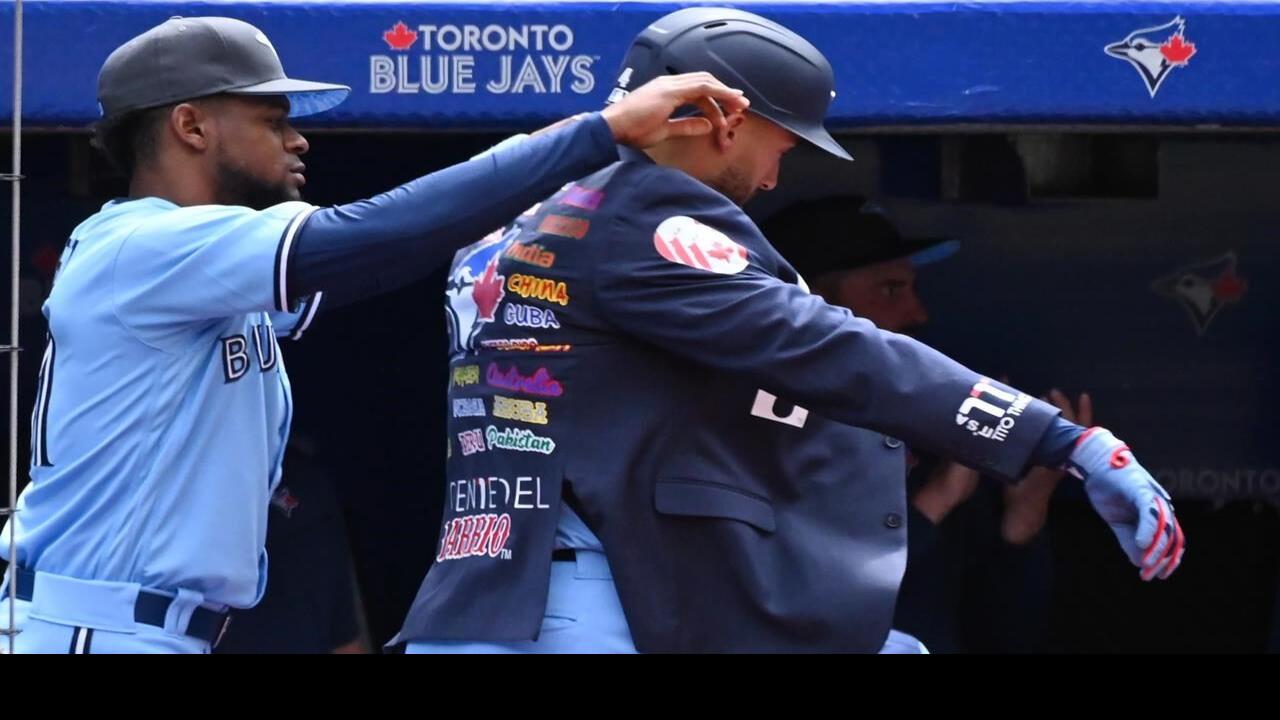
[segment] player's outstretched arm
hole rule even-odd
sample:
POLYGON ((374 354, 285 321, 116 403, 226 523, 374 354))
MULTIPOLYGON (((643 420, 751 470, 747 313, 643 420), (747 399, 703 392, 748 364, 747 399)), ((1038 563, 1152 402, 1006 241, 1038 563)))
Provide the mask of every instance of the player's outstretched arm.
POLYGON ((284 293, 289 303, 319 291, 336 291, 347 300, 391 289, 422 276, 446 263, 458 248, 511 221, 524 210, 569 182, 617 161, 616 143, 646 147, 673 136, 705 134, 724 124, 723 110, 735 113, 749 104, 740 92, 723 85, 705 72, 656 78, 607 109, 476 158, 420 178, 375 197, 345 205, 315 210, 304 220, 283 259, 284 293), (692 104, 703 109, 703 117, 671 119, 677 108, 692 104))

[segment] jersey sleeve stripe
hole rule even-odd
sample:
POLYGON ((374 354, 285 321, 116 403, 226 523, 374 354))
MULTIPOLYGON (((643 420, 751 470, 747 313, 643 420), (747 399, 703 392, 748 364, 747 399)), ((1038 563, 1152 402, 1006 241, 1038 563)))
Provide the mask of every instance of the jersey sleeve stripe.
POLYGON ((293 243, 298 231, 309 216, 316 208, 312 207, 299 213, 290 222, 282 235, 277 251, 275 261, 274 285, 276 309, 281 312, 288 312, 289 308, 287 284, 287 276, 288 264, 293 248, 293 243))

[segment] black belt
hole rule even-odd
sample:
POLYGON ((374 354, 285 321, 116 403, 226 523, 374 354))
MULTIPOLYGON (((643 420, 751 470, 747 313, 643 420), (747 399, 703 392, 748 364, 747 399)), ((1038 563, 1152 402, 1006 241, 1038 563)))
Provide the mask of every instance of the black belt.
MULTIPOLYGON (((209 643, 213 646, 217 645, 230 622, 230 613, 219 613, 203 607, 197 607, 193 612, 186 628, 186 635, 209 643)), ((141 589, 137 597, 134 610, 134 618, 137 622, 157 627, 164 628, 168 609, 175 598, 141 589)), ((35 581, 35 572, 22 568, 16 568, 16 599, 28 602, 32 601, 35 581)))
POLYGON ((576 562, 576 555, 577 551, 573 549, 558 549, 553 551, 552 556, 553 562, 576 562))

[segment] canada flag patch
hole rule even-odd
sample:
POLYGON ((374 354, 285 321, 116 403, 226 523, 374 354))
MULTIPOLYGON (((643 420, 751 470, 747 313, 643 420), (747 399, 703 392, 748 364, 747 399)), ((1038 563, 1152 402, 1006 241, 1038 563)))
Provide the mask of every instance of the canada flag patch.
POLYGON ((660 255, 669 261, 706 271, 727 275, 739 273, 748 266, 748 253, 745 248, 727 237, 724 233, 686 216, 674 216, 661 221, 654 234, 654 245, 660 255))

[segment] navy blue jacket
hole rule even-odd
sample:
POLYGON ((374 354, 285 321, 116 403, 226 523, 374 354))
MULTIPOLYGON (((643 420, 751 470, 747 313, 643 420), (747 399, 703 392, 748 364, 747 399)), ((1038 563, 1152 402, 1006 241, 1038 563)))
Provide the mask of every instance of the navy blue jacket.
POLYGON ((810 293, 739 206, 689 176, 622 148, 622 161, 561 190, 502 231, 458 253, 446 293, 453 340, 446 509, 436 559, 406 620, 400 639, 525 640, 536 637, 544 611, 556 521, 563 496, 603 542, 636 647, 642 651, 877 651, 887 635, 906 556, 904 441, 1010 479, 1018 476, 1057 410, 975 373, 915 340, 879 329, 810 293))

